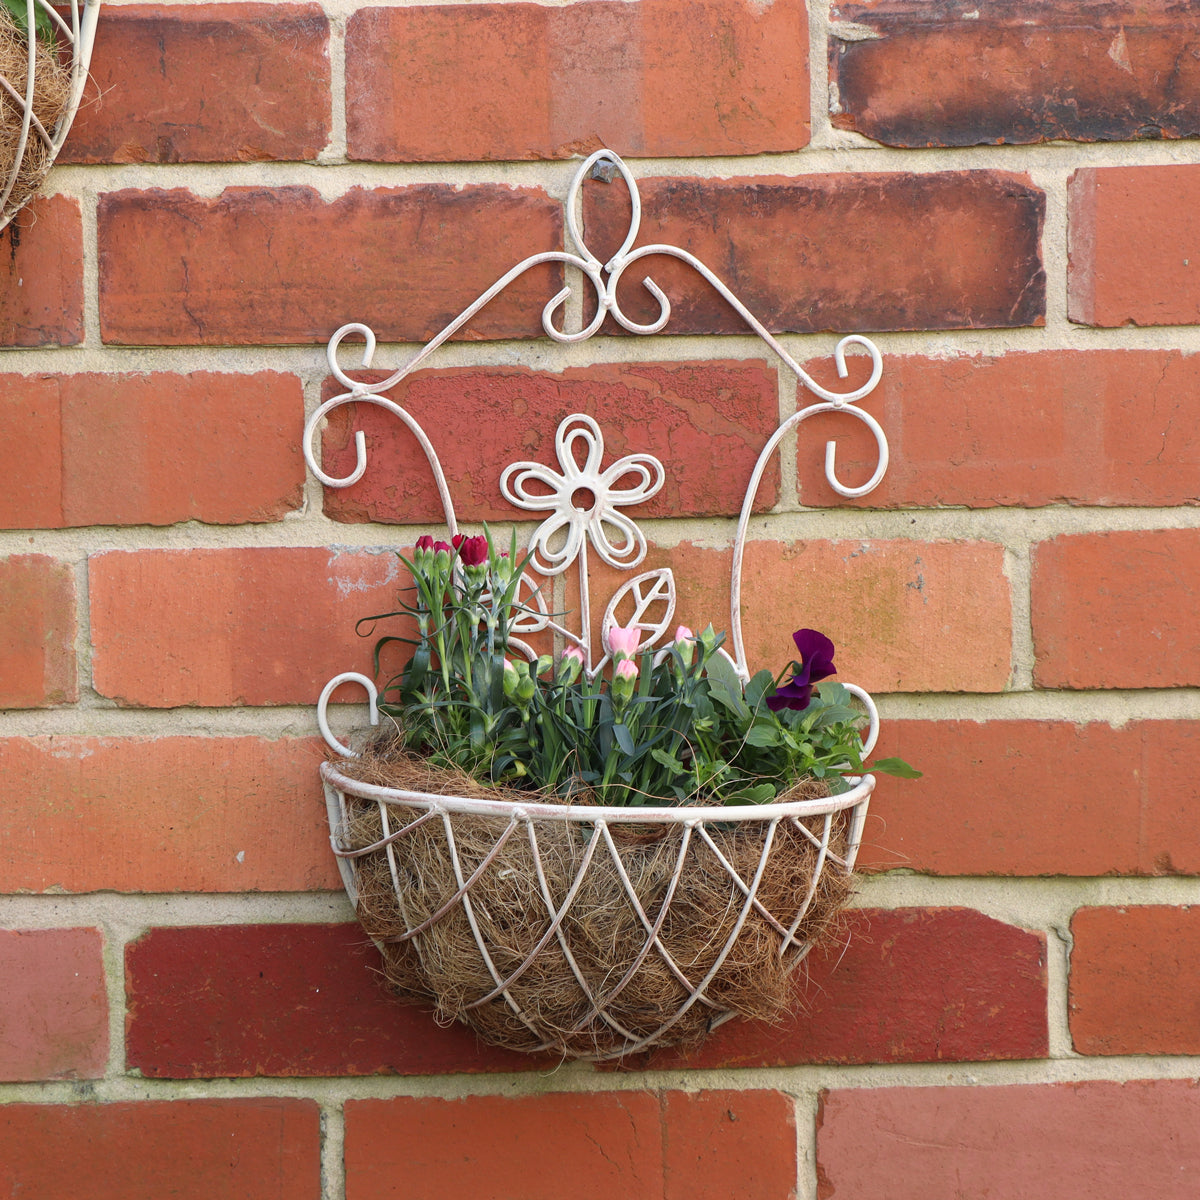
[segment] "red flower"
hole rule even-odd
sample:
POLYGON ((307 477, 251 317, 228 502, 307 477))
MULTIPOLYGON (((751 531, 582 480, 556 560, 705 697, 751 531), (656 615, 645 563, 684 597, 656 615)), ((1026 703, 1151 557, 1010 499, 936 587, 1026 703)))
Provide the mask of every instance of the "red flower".
POLYGON ((484 536, 466 537, 458 534, 454 539, 455 546, 458 550, 461 561, 467 567, 477 567, 486 564, 488 560, 488 547, 487 540, 484 536))

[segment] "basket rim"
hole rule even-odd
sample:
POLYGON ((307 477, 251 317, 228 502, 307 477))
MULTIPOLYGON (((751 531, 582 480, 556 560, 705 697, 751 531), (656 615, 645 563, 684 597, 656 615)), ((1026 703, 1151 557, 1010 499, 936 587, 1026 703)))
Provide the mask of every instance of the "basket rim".
POLYGON ((319 766, 322 779, 342 793, 394 805, 422 807, 435 811, 504 817, 517 820, 532 818, 594 824, 600 822, 690 825, 706 822, 767 822, 794 817, 823 816, 855 807, 869 798, 877 780, 870 774, 846 779, 857 780, 849 791, 831 797, 761 805, 715 806, 641 806, 631 807, 552 804, 547 802, 494 800, 447 795, 385 787, 366 783, 341 773, 334 762, 325 761, 319 766))

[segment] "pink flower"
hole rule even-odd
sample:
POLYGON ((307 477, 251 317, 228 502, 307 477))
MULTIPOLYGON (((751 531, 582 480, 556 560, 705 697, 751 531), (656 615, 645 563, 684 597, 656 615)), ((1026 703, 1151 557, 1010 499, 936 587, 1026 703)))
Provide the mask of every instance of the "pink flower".
POLYGON ((635 627, 624 628, 619 626, 613 626, 608 633, 609 644, 614 657, 618 659, 631 659, 637 652, 640 642, 640 631, 635 627))
POLYGON ((639 673, 639 669, 634 661, 630 659, 623 659, 615 665, 614 676, 626 679, 636 679, 639 673))

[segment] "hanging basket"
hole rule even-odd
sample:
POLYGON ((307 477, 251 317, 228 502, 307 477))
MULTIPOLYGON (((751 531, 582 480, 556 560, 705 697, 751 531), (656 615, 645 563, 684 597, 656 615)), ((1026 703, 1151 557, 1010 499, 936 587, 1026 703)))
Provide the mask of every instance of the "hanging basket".
MULTIPOLYGON (((317 722, 329 746, 346 761, 322 765, 334 853, 360 921, 382 952, 388 979, 401 995, 433 1004, 440 1018, 463 1020, 494 1045, 573 1058, 608 1060, 658 1046, 695 1043, 731 1016, 776 1019, 794 1002, 790 974, 834 920, 847 898, 874 777, 846 776, 837 795, 815 780, 802 781, 774 804, 713 807, 608 807, 544 802, 534 794, 440 785, 418 764, 361 757, 332 734, 325 711, 335 687, 350 681, 365 687, 378 725, 377 693, 373 680, 351 671, 329 680, 318 703, 317 722)), ((365 324, 345 325, 328 345, 329 370, 347 390, 318 406, 305 427, 304 452, 311 471, 326 487, 350 487, 367 470, 366 437, 356 432, 356 468, 344 479, 328 474, 317 461, 312 441, 326 414, 344 404, 371 403, 395 415, 415 437, 428 462, 451 536, 458 528, 447 482, 429 437, 410 413, 385 395, 530 266, 553 261, 577 269, 596 291, 596 314, 585 328, 566 333, 554 324, 571 290, 565 287, 542 311, 543 329, 558 343, 590 338, 609 317, 633 334, 657 334, 668 322, 671 304, 651 279, 643 282, 662 310, 652 324, 640 325, 623 314, 616 293, 622 273, 641 257, 661 253, 681 259, 718 291, 818 401, 786 418, 764 446, 749 480, 733 546, 729 623, 731 651, 717 650, 744 681, 750 678, 741 629, 741 576, 745 544, 763 471, 787 434, 812 415, 836 410, 865 424, 875 437, 879 462, 867 483, 849 488, 837 478, 833 442, 827 446, 825 477, 841 496, 865 496, 887 469, 887 440, 875 419, 855 405, 878 384, 883 364, 870 339, 849 334, 833 352, 840 377, 848 375, 846 349, 853 345, 869 355, 870 378, 844 393, 827 390, 811 378, 715 275, 686 251, 660 244, 633 249, 641 214, 636 182, 616 154, 600 150, 580 166, 567 197, 566 222, 578 252, 544 251, 517 264, 402 367, 378 383, 355 380, 338 363, 338 349, 349 336, 365 340, 362 368, 371 367, 376 337, 365 324), (588 250, 578 221, 579 190, 592 168, 596 179, 622 178, 630 191, 633 220, 622 247, 605 265, 588 250)), ((518 510, 547 513, 529 541, 531 567, 545 582, 573 568, 580 578, 576 629, 559 624, 540 599, 541 585, 529 582, 519 637, 553 635, 578 651, 592 677, 614 660, 608 632, 617 624, 639 631, 639 649, 662 647, 675 607, 675 581, 669 567, 635 573, 647 554, 645 536, 621 508, 639 504, 663 487, 664 467, 649 454, 632 454, 606 465, 603 433, 594 418, 578 412, 560 422, 556 436, 557 468, 531 462, 512 463, 500 476, 501 491, 518 510), (593 646, 588 554, 633 576, 610 597, 600 625, 602 645, 593 646), (579 494, 591 496, 591 508, 578 507, 579 494)), ((843 685, 864 706, 869 723, 862 754, 870 754, 878 734, 878 712, 862 688, 843 685)), ((529 644, 511 637, 508 645, 537 660, 529 644)))
POLYGON ((17 18, 6 4, 0 2, 0 229, 5 227, 41 186, 65 140, 79 106, 90 61, 101 0, 88 0, 82 11, 77 0, 62 12, 43 0, 26 0, 24 20, 17 18), (32 39, 26 32, 36 30, 32 39))
POLYGON ((740 808, 604 808, 450 796, 375 786, 328 762, 322 767, 335 853, 359 920, 382 952, 386 977, 399 994, 434 1004, 440 1019, 465 1021, 490 1043, 517 1050, 596 1060, 615 1058, 658 1046, 695 1044, 732 1016, 775 1020, 793 1004, 792 973, 843 907, 873 780, 869 775, 844 794, 740 808))

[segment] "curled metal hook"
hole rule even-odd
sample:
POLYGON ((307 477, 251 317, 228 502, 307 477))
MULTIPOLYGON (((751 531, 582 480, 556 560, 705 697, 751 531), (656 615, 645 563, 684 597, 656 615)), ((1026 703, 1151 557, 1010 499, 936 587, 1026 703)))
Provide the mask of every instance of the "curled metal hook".
POLYGON ((874 472, 866 483, 856 487, 845 486, 838 479, 836 473, 836 461, 837 443, 831 440, 826 443, 825 462, 824 466, 826 479, 832 489, 842 496, 848 498, 857 498, 868 494, 876 488, 886 472, 889 461, 889 447, 883 430, 874 417, 849 403, 812 406, 821 410, 843 412, 854 416, 870 429, 876 442, 877 464, 874 472))
POLYGON ((328 724, 327 711, 329 700, 334 690, 342 683, 353 682, 361 684, 367 691, 369 700, 370 722, 371 726, 379 726, 378 693, 375 684, 369 677, 357 672, 344 672, 330 679, 320 694, 317 706, 317 721, 322 736, 331 749, 344 757, 358 757, 357 753, 339 741, 333 734, 328 724))
POLYGON ((376 347, 376 336, 370 327, 361 323, 349 323, 340 327, 330 338, 326 352, 327 361, 330 371, 342 386, 353 392, 366 391, 369 386, 348 377, 339 365, 337 354, 342 342, 351 334, 361 334, 365 342, 359 369, 367 369, 371 367, 376 347))

